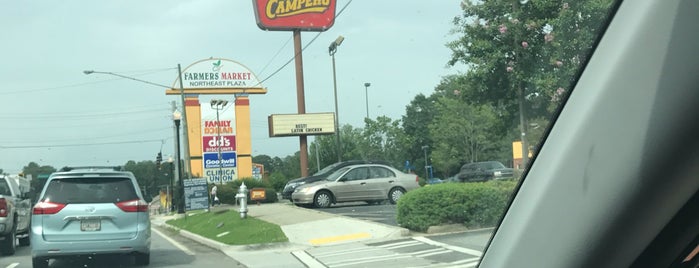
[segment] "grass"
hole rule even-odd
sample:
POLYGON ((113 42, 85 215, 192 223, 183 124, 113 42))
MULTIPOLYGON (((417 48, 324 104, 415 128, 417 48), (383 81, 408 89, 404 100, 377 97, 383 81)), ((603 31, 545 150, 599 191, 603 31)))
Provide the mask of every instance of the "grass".
POLYGON ((185 218, 176 219, 167 221, 167 223, 178 228, 230 245, 243 245, 281 242, 285 242, 289 240, 278 225, 270 223, 251 217, 245 219, 241 219, 237 211, 227 211, 222 213, 218 213, 199 211, 194 211, 195 215, 188 216, 185 218), (217 236, 226 232, 229 234, 217 236))

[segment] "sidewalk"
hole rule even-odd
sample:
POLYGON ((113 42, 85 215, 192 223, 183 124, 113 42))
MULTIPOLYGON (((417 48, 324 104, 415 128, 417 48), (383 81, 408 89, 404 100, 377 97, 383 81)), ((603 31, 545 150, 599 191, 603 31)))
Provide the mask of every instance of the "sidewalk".
MULTIPOLYGON (((307 267, 290 253, 315 247, 371 240, 382 240, 402 237, 411 234, 407 229, 318 211, 310 209, 300 208, 288 203, 284 203, 260 204, 262 205, 253 204, 248 206, 248 216, 256 218, 279 225, 290 241, 286 243, 278 243, 238 246, 231 246, 196 235, 186 231, 179 231, 184 236, 221 251, 248 267, 307 267)), ((177 217, 155 215, 151 217, 153 225, 166 226, 165 221, 177 217)), ((212 212, 227 210, 237 214, 238 207, 230 205, 212 206, 212 212)))

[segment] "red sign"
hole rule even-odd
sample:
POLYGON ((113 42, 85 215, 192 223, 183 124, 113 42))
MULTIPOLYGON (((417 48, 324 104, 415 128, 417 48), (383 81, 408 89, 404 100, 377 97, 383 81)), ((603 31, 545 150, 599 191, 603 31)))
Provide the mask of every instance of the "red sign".
POLYGON ((203 146, 203 153, 210 152, 218 152, 220 146, 222 152, 236 151, 236 146, 235 135, 221 135, 221 139, 217 136, 202 136, 203 146))
POLYGON ((258 26, 264 30, 292 30, 315 31, 324 31, 330 28, 334 24, 336 5, 336 0, 253 0, 255 8, 255 13, 258 26))

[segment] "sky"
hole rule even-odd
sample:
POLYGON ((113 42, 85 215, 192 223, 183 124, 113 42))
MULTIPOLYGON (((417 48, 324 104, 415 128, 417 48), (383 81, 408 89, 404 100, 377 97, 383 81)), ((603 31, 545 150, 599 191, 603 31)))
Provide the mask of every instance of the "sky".
MULTIPOLYGON (((0 9, 0 25, 4 25, 0 46, 0 168, 9 173, 17 173, 30 162, 53 166, 122 165, 128 161, 154 160, 160 150, 166 158, 175 154, 171 101, 180 101, 178 96, 166 96, 164 87, 103 74, 83 75, 84 70, 111 72, 167 86, 173 85, 177 76, 177 63, 184 68, 199 60, 216 57, 234 60, 248 67, 260 79, 267 79, 262 86, 268 89, 267 95, 250 95, 252 147, 253 155, 288 156, 299 150, 298 137, 268 137, 267 117, 272 114, 291 114, 297 112, 294 63, 274 73, 293 57, 292 31, 262 31, 256 24, 252 0, 150 1, 26 1, 6 3, 0 9)), ((306 49, 303 53, 306 112, 334 112, 332 65, 327 46, 340 35, 346 38, 335 53, 340 124, 362 127, 368 97, 370 117, 385 116, 399 120, 416 94, 430 95, 443 76, 463 72, 463 66, 449 67, 450 50, 444 45, 458 37, 450 33, 453 19, 460 14, 459 1, 338 0, 337 16, 334 26, 325 32, 302 32, 301 39, 306 49), (371 83, 366 97, 364 82, 371 83)), ((234 100, 232 95, 203 95, 199 99, 205 107, 212 98, 234 100)))

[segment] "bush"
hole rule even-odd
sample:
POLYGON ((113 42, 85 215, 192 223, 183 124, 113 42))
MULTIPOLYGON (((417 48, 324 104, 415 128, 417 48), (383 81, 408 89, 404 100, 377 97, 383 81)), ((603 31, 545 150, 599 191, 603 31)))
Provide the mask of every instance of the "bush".
MULTIPOLYGON (((243 178, 243 179, 232 181, 234 182, 229 182, 223 185, 217 185, 217 195, 221 203, 226 204, 236 204, 235 196, 238 192, 238 190, 242 182, 244 182, 248 190, 248 203, 251 203, 249 191, 254 188, 265 188, 266 194, 266 199, 259 202, 264 203, 272 203, 278 201, 277 193, 274 189, 270 188, 269 183, 261 180, 257 180, 253 178, 243 178)), ((212 183, 209 187, 209 194, 213 185, 212 183)))
POLYGON ((400 225, 409 229, 424 232, 430 226, 452 223, 461 223, 470 228, 477 228, 494 226, 502 215, 512 192, 516 185, 515 181, 490 181, 481 183, 451 183, 439 184, 421 188, 407 193, 400 199, 397 205, 397 221, 400 225))
POLYGON ((277 191, 281 192, 288 181, 288 179, 280 172, 275 172, 270 175, 270 176, 269 180, 272 188, 276 190, 277 191))

